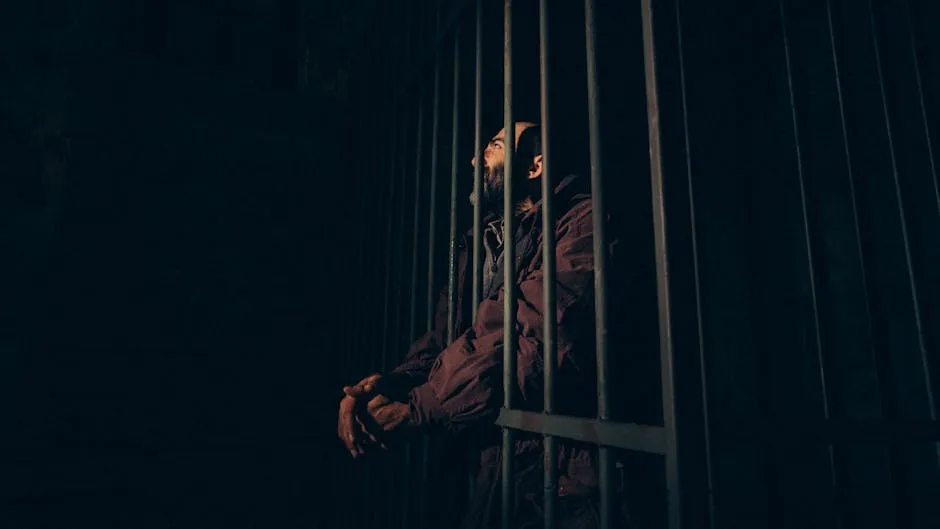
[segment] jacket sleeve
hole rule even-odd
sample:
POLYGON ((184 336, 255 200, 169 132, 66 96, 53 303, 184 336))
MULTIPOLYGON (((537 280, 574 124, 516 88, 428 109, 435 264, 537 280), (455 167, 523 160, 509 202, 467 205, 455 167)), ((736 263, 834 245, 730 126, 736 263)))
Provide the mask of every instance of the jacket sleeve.
POLYGON ((446 339, 448 294, 448 289, 444 288, 439 294, 432 324, 432 329, 412 343, 402 363, 383 376, 386 392, 393 397, 397 396, 402 400, 406 400, 408 391, 418 385, 425 383, 436 359, 444 347, 446 339))
MULTIPOLYGON (((411 390, 409 397, 412 424, 416 426, 442 426, 452 431, 458 431, 466 427, 495 420, 502 402, 502 386, 504 293, 502 288, 498 295, 482 302, 474 325, 436 358, 427 382, 411 390)), ((590 199, 573 207, 556 225, 556 261, 557 375, 560 379, 569 378, 594 359, 594 350, 577 350, 571 346, 586 333, 593 335, 593 230, 590 199)), ((539 264, 533 267, 518 286, 519 292, 516 306, 517 338, 517 387, 523 407, 531 409, 541 405, 543 382, 543 274, 539 264)))

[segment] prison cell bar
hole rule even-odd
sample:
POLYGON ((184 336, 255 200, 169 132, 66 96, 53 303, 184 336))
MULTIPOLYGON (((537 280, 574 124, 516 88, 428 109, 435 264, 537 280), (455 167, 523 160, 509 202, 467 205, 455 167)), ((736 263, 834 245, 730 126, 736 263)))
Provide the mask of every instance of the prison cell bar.
MULTIPOLYGON (((423 142, 423 124, 425 91, 424 83, 421 83, 418 94, 416 117, 416 134, 415 147, 416 153, 414 171, 415 185, 414 192, 413 233, 411 262, 412 268, 410 290, 410 312, 407 336, 412 339, 416 336, 417 332, 418 267, 419 257, 419 243, 420 231, 419 226, 421 210, 421 197, 423 142)), ((403 502, 404 508, 402 523, 402 529, 410 529, 411 509, 410 493, 411 487, 407 486, 403 488, 404 498, 403 502)), ((408 441, 405 449, 406 469, 411 469, 411 461, 415 448, 414 442, 408 441)))
MULTIPOLYGON (((653 219, 657 290, 659 311, 661 387, 666 447, 665 463, 668 506, 668 526, 672 529, 681 529, 681 512, 677 450, 675 402, 673 364, 673 343, 671 329, 671 310, 666 237, 666 225, 664 196, 663 165, 661 149, 659 110, 652 0, 641 0, 641 9, 645 83, 646 89, 653 219)), ((592 109, 591 116, 596 115, 596 109, 592 109)), ((590 5, 593 0, 586 0, 586 5, 590 5)))
POLYGON ((459 137, 460 53, 460 26, 456 25, 453 36, 454 42, 453 82, 452 107, 452 137, 450 187, 449 245, 448 278, 447 344, 453 343, 455 330, 457 277, 456 261, 457 243, 457 218, 458 160, 457 156, 459 137))
MULTIPOLYGON (((386 228, 383 255, 387 261, 384 267, 382 330, 379 347, 380 355, 373 372, 384 373, 389 363, 390 335, 392 330, 390 305, 392 269, 395 265, 395 249, 393 249, 393 220, 396 215, 396 203, 399 192, 395 183, 395 174, 402 148, 399 144, 401 138, 393 135, 389 147, 388 162, 376 173, 388 184, 387 202, 388 206, 383 219, 386 228)), ((372 494, 376 494, 386 487, 392 477, 393 462, 386 459, 375 465, 372 494)), ((376 502, 377 508, 373 509, 372 522, 378 524, 380 520, 388 518, 392 506, 391 495, 386 495, 376 502)), ((389 129, 395 131, 401 119, 400 98, 397 90, 392 90, 389 129)), ((394 82, 399 76, 393 64, 399 62, 397 51, 399 38, 393 38, 389 48, 394 55, 392 60, 387 63, 392 71, 390 77, 394 82)))
MULTIPOLYGON (((554 407, 557 323, 556 312, 556 282, 554 200, 554 187, 552 182, 549 107, 550 103, 549 52, 549 25, 548 0, 539 0, 540 108, 542 159, 541 191, 543 258, 543 323, 544 383, 543 410, 546 415, 554 414, 554 407)), ((555 508, 557 463, 556 438, 548 433, 543 433, 543 489, 544 529, 555 529, 555 508)))
MULTIPOLYGON (((394 323, 390 340, 390 346, 396 351, 400 351, 403 343, 408 337, 403 340, 405 320, 403 307, 405 290, 405 264, 406 258, 405 239, 408 199, 406 194, 409 171, 409 158, 407 154, 412 147, 410 143, 411 118, 414 114, 412 110, 414 103, 409 101, 402 112, 401 135, 402 150, 399 161, 400 165, 398 178, 399 198, 398 217, 396 223, 396 232, 395 253, 396 259, 395 278, 393 282, 394 294, 394 323)), ((390 364, 384 367, 390 370, 400 359, 400 355, 390 358, 390 364)))
MULTIPOLYGON (((598 420, 602 423, 610 419, 608 400, 608 366, 606 292, 607 294, 605 214, 604 210, 602 162, 599 116, 600 111, 596 57, 595 15, 593 1, 585 0, 585 43, 587 82, 591 182, 594 256, 595 330, 595 339, 597 371, 597 408, 598 420)), ((611 528, 612 489, 611 468, 612 464, 610 447, 600 445, 598 449, 598 472, 601 506, 601 529, 611 528)))
POLYGON ((452 108, 452 136, 450 186, 449 252, 448 269, 448 295, 447 344, 452 343, 455 338, 457 282, 458 278, 457 262, 457 207, 458 173, 459 121, 460 83, 460 25, 456 23, 453 34, 454 46, 452 108))
MULTIPOLYGON (((403 301, 405 290, 404 280, 405 258, 405 232, 406 214, 408 202, 406 192, 408 173, 408 156, 410 140, 409 136, 412 105, 410 101, 403 109, 400 129, 402 132, 401 136, 402 150, 399 160, 400 165, 398 179, 399 195, 398 219, 396 225, 397 238, 394 251, 396 259, 395 270, 396 277, 392 285, 396 292, 394 301, 392 335, 388 338, 390 345, 396 352, 401 350, 404 332, 403 301)), ((390 477, 391 485, 389 490, 407 489, 408 475, 407 471, 410 467, 410 445, 406 444, 402 449, 404 460, 395 457, 392 464, 397 467, 390 477), (403 481, 400 486, 395 481, 403 481)), ((386 494, 390 502, 390 511, 388 519, 392 519, 397 515, 396 508, 401 512, 407 509, 407 504, 397 501, 395 494, 386 494)), ((401 356, 389 357, 390 364, 383 366, 383 372, 392 368, 400 360, 401 356)))
MULTIPOLYGON (((382 345, 387 319, 387 314, 376 314, 374 318, 375 324, 370 341, 364 356, 366 360, 362 373, 372 374, 380 371, 381 361, 383 354, 382 345)), ((380 183, 384 192, 377 200, 375 215, 380 223, 387 222, 391 214, 392 206, 390 196, 393 187, 389 179, 385 178, 380 183)), ((364 497, 373 497, 382 471, 382 466, 364 465, 363 470, 363 479, 364 497)), ((394 150, 394 141, 390 148, 385 150, 382 156, 377 157, 373 174, 385 176, 385 169, 389 166, 394 150)), ((386 127, 391 131, 394 121, 394 106, 389 99, 383 103, 387 105, 385 114, 381 119, 381 126, 386 127)), ((382 278, 384 270, 377 270, 371 273, 374 289, 383 288, 382 278)), ((370 524, 374 525, 379 517, 378 509, 371 509, 365 516, 366 521, 370 524)), ((380 236, 378 241, 379 255, 386 255, 388 251, 387 238, 380 236)), ((381 309, 373 308, 376 313, 381 309)))
POLYGON ((473 245, 472 254, 473 258, 472 279, 472 320, 475 321, 482 294, 482 210, 480 203, 483 193, 483 184, 482 173, 483 169, 482 148, 482 75, 483 47, 482 43, 483 33, 483 0, 476 0, 475 43, 474 141, 474 148, 473 153, 475 157, 474 170, 473 191, 475 198, 473 206, 473 245))
MULTIPOLYGON (((440 57, 438 53, 435 58, 433 80, 433 95, 431 145, 429 197, 428 228, 427 282, 428 288, 426 299, 426 331, 433 330, 434 314, 434 261, 436 229, 436 203, 437 187, 436 176, 438 161, 439 114, 440 98, 440 57)), ((441 16, 438 10, 437 19, 441 16)))
MULTIPOLYGON (((508 177, 504 179, 504 231, 503 240, 504 290, 503 391, 504 409, 512 409, 516 372, 515 310, 516 304, 515 273, 515 240, 514 193, 513 178, 508 177)), ((513 154, 515 150, 515 128, 512 103, 513 92, 512 75, 512 0, 504 0, 504 138, 504 169, 506 175, 513 175, 513 154)), ((512 529, 514 477, 514 433, 512 429, 502 428, 502 529, 512 529)))
MULTIPOLYGON (((395 284, 397 291, 394 314, 396 323, 393 327, 395 333, 391 343, 397 349, 407 340, 411 339, 411 319, 406 320, 403 307, 406 290, 411 291, 411 287, 405 283, 405 228, 408 204, 405 192, 409 174, 408 167, 408 134, 413 117, 420 113, 420 99, 416 101, 408 100, 401 119, 402 143, 400 187, 401 201, 399 212, 396 252, 398 259, 395 284)), ((403 500, 398 503, 403 522, 408 519, 409 503, 408 493, 410 478, 408 471, 411 467, 412 449, 411 441, 407 441, 402 448, 404 458, 401 464, 401 470, 393 476, 404 481, 401 487, 403 500)), ((406 12, 403 17, 405 21, 402 37, 404 51, 403 56, 406 72, 410 66, 408 62, 411 56, 411 42, 413 21, 410 13, 406 12)), ((409 305, 409 318, 413 307, 413 297, 409 305)), ((405 86, 399 82, 398 89, 404 91, 405 86)), ((417 234, 417 224, 413 224, 412 229, 417 234)), ((388 494, 389 498, 395 498, 395 494, 388 494)), ((419 199, 415 197, 416 204, 419 199)), ((412 250, 410 258, 414 255, 412 250)), ((386 369, 393 367, 389 365, 386 369)))
MULTIPOLYGON (((383 308, 381 341, 380 348, 381 354, 377 372, 384 372, 388 364, 390 324, 391 317, 390 310, 391 270, 395 265, 392 245, 393 229, 393 219, 396 213, 395 202, 398 192, 394 177, 398 153, 399 137, 393 137, 390 146, 389 160, 386 173, 384 168, 379 173, 388 183, 389 189, 388 198, 388 210, 384 220, 386 228, 385 239, 385 250, 382 254, 386 256, 386 262, 383 289, 383 308)), ((398 103, 396 98, 392 106, 397 107, 398 103)), ((397 108, 393 109, 393 113, 397 113, 397 108)))
MULTIPOLYGON (((436 50, 434 62, 432 113, 431 154, 429 174, 429 190, 427 278, 426 313, 426 331, 430 332, 433 328, 435 306, 434 301, 435 291, 433 287, 435 276, 434 262, 436 229, 436 210, 437 194, 438 146, 440 111, 440 55, 436 50)), ((422 441, 421 454, 420 497, 426 497, 428 490, 430 463, 429 459, 430 441, 426 436, 422 441)), ((420 511, 418 526, 423 528, 427 526, 428 518, 427 508, 423 507, 420 511)), ((440 5, 435 14, 435 28, 438 35, 437 42, 440 42, 440 5)))

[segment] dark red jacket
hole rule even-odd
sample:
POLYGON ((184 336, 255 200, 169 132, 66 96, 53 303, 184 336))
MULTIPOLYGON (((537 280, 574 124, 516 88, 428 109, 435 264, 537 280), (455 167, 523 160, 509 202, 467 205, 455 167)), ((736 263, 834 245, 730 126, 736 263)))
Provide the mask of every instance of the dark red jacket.
MULTIPOLYGON (((499 527, 501 443, 498 429, 493 424, 503 403, 502 381, 504 289, 481 302, 475 322, 470 321, 471 274, 468 235, 458 243, 455 342, 445 345, 447 322, 447 291, 443 292, 437 307, 433 330, 413 343, 404 362, 387 375, 390 383, 408 388, 412 422, 419 427, 443 429, 464 440, 478 476, 463 527, 468 528, 499 527)), ((596 414, 596 370, 594 340, 594 263, 592 202, 588 178, 569 176, 556 187, 555 200, 557 335, 556 391, 559 396, 557 413, 590 417, 596 414)), ((516 234, 517 305, 516 316, 518 338, 515 407, 538 412, 543 406, 543 339, 542 212, 538 204, 520 217, 516 234)), ((596 448, 576 442, 559 442, 558 528, 589 528, 598 526, 596 448)), ((516 470, 515 527, 542 527, 542 436, 518 432, 516 439, 516 470)))

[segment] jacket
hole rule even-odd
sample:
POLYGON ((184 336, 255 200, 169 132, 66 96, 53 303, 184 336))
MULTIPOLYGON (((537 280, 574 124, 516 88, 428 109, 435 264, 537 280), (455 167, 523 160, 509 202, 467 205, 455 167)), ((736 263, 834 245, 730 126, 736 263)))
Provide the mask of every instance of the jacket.
MULTIPOLYGON (((471 306, 470 256, 467 233, 458 244, 455 341, 446 345, 447 293, 445 288, 438 302, 432 330, 413 343, 404 361, 387 376, 389 382, 407 391, 412 424, 419 428, 444 430, 461 440, 476 474, 474 490, 462 525, 464 529, 498 527, 500 512, 501 437, 494 422, 503 403, 502 383, 504 290, 502 269, 498 274, 490 296, 482 298, 475 321, 470 322, 471 306)), ((555 187, 556 291, 557 350, 556 367, 556 391, 559 396, 556 413, 589 417, 596 415, 596 368, 594 344, 594 263, 592 202, 588 179, 570 175, 555 187)), ((515 231, 517 364, 514 407, 538 412, 543 406, 543 325, 542 224, 541 201, 520 217, 515 231)), ((558 526, 562 529, 599 527, 596 452, 594 445, 558 440, 558 526)), ((543 451, 541 435, 517 432, 515 439, 515 475, 514 528, 542 527, 542 503, 543 451)))

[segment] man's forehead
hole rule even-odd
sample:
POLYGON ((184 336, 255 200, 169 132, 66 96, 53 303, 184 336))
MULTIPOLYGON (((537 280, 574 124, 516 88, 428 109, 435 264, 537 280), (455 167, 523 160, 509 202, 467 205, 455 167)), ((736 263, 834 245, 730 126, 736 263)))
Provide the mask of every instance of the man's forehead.
MULTIPOLYGON (((535 124, 530 122, 515 122, 515 133, 516 141, 518 141, 524 131, 530 127, 535 126, 535 124)), ((504 141, 506 134, 505 128, 501 128, 492 138, 491 141, 504 141)))

